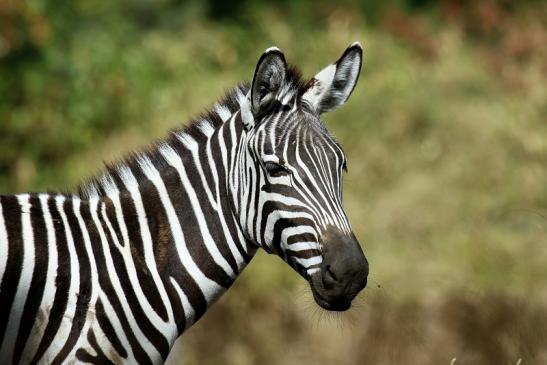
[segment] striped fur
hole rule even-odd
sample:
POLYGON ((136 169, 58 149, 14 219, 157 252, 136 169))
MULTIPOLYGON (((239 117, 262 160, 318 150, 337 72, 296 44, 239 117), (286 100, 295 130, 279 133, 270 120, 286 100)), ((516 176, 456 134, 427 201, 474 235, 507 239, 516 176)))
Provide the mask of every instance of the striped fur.
POLYGON ((84 185, 77 194, 24 194, 0 197, 0 358, 3 363, 63 363, 75 361, 94 363, 160 363, 165 360, 176 338, 200 318, 205 312, 230 286, 260 247, 283 258, 307 280, 318 272, 322 259, 322 236, 329 227, 335 227, 346 234, 351 234, 351 227, 342 208, 342 171, 345 167, 345 153, 319 120, 320 111, 309 106, 322 104, 312 98, 322 93, 312 91, 321 79, 304 83, 295 71, 287 69, 265 114, 253 109, 253 85, 242 84, 231 91, 208 112, 183 129, 177 130, 147 150, 106 168, 104 172, 84 185))

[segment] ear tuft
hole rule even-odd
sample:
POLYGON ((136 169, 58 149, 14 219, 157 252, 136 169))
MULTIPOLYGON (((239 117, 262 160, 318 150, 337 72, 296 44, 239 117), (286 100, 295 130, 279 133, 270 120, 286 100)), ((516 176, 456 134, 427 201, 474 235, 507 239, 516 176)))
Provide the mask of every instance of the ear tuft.
POLYGON ((333 110, 344 104, 351 94, 358 80, 362 64, 363 52, 362 48, 359 42, 354 42, 351 46, 346 49, 339 60, 320 71, 313 79, 308 90, 303 94, 302 98, 306 101, 320 114, 333 110))
POLYGON ((269 47, 262 55, 257 64, 251 88, 251 107, 253 115, 257 118, 268 112, 278 92, 282 87, 285 82, 287 66, 284 55, 278 47, 269 47))
POLYGON ((362 51, 362 46, 360 42, 359 41, 355 41, 355 42, 351 44, 349 48, 357 47, 361 49, 362 51))
POLYGON ((277 52, 282 53, 280 49, 278 47, 274 46, 267 48, 264 52, 264 54, 272 52, 277 52))

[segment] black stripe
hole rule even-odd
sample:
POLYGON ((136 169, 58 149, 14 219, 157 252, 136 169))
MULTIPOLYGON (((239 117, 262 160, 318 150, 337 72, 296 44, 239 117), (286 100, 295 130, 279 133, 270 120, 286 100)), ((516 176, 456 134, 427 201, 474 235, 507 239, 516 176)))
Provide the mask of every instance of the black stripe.
MULTIPOLYGON (((178 270, 173 270, 171 275, 183 291, 187 297, 194 310, 194 323, 198 321, 208 308, 206 300, 195 280, 179 262, 180 266, 179 266, 178 270)), ((174 289, 169 281, 169 285, 166 286, 174 289)), ((167 277, 165 282, 168 280, 167 277)), ((175 293, 174 295, 179 296, 175 293)))
MULTIPOLYGON (((253 202, 251 202, 254 206, 254 210, 255 214, 253 218, 252 228, 253 230, 253 235, 257 234, 256 229, 258 222, 260 199, 261 191, 263 191, 261 188, 261 181, 265 178, 261 171, 262 167, 257 163, 255 163, 256 173, 256 177, 255 186, 251 189, 256 192, 253 202)), ((261 237, 256 237, 256 241, 260 242, 261 237)), ((264 183, 268 183, 265 180, 264 183)))
MULTIPOLYGON (((228 190, 229 185, 225 183, 220 183, 219 185, 221 201, 220 202, 223 211, 227 216, 226 221, 235 240, 235 244, 247 263, 251 260, 252 256, 246 250, 238 238, 238 232, 241 231, 239 222, 233 214, 235 210, 235 203, 233 200, 232 192, 228 190), (229 215, 234 218, 229 219, 229 215)), ((231 149, 234 142, 231 138, 230 123, 225 123, 222 128, 222 134, 226 151, 227 169, 230 169, 231 163, 231 149)), ((229 172, 225 170, 223 163, 219 162, 217 165, 217 171, 220 182, 227 182, 229 178, 229 172)), ((212 152, 214 156, 221 156, 220 139, 218 143, 214 143, 212 152)), ((236 124, 240 124, 241 117, 239 112, 235 118, 236 124)), ((219 138, 220 133, 216 136, 219 138)))
POLYGON ((115 365, 108 358, 104 353, 98 344, 95 335, 93 331, 89 331, 87 337, 89 343, 91 347, 95 350, 96 354, 97 355, 93 356, 85 349, 81 348, 77 350, 76 354, 76 358, 82 362, 90 363, 95 364, 110 364, 115 365))
POLYGON ((123 346, 112 325, 108 319, 106 315, 102 301, 99 299, 97 302, 95 309, 96 309, 96 317, 100 327, 103 332, 118 354, 123 358, 127 358, 128 354, 126 350, 123 346))
POLYGON ((60 352, 56 356, 52 363, 55 364, 61 363, 68 355, 77 341, 81 334, 82 329, 86 321, 86 314, 89 308, 89 303, 91 298, 92 288, 90 259, 85 248, 83 235, 78 221, 74 212, 74 205, 72 200, 67 200, 64 204, 64 208, 68 224, 70 227, 75 245, 76 254, 78 258, 79 275, 80 277, 79 289, 74 316, 68 338, 60 352))
POLYGON ((160 276, 162 280, 174 310, 175 318, 178 328, 185 328, 185 315, 179 303, 180 299, 171 284, 170 277, 173 277, 187 296, 190 303, 196 312, 201 314, 205 312, 207 304, 204 296, 194 279, 188 273, 182 264, 175 246, 171 228, 164 207, 158 203, 160 199, 158 191, 151 185, 143 185, 140 189, 143 200, 143 205, 148 218, 149 229, 154 243, 153 245, 155 258, 160 276), (175 309, 180 306, 180 311, 175 309))
MULTIPOLYGON (((86 210, 82 209, 82 216, 86 223, 90 237, 92 242, 97 242, 97 245, 92 245, 93 249, 93 253, 97 267, 99 283, 102 290, 106 295, 115 312, 115 314, 119 320, 124 331, 127 339, 138 362, 151 365, 152 361, 144 350, 135 336, 129 324, 129 322, 124 312, 119 298, 111 283, 111 275, 116 274, 109 272, 106 262, 105 256, 102 248, 100 236, 98 230, 91 218, 90 213, 86 210)), ((103 224, 102 228, 108 238, 107 229, 103 224)), ((97 215, 100 217, 100 213, 97 215)), ((99 217, 99 223, 101 222, 99 217)))
MULTIPOLYGON (((215 244, 234 272, 238 272, 237 264, 231 252, 227 241, 228 237, 225 236, 220 220, 219 214, 213 208, 208 198, 199 173, 193 159, 189 159, 185 161, 185 167, 191 171, 195 170, 196 174, 188 174, 189 183, 194 189, 197 197, 204 197, 199 202, 199 207, 204 216, 207 227, 213 239, 215 244)), ((208 162, 205 145, 198 152, 202 169, 205 175, 209 190, 213 193, 213 197, 215 197, 216 189, 214 185, 214 181, 211 170, 211 167, 208 162)))
MULTIPOLYGON (((34 236, 35 262, 34 270, 21 320, 19 331, 15 345, 13 363, 19 363, 19 362, 37 316, 43 295, 47 279, 46 275, 49 262, 46 224, 44 219, 44 215, 39 198, 33 195, 29 200, 31 207, 30 213, 34 236)), ((36 337, 33 341, 39 341, 36 337)))
POLYGON ((8 244, 8 256, 4 275, 0 287, 0 344, 3 343, 11 309, 22 270, 23 256, 23 245, 21 215, 21 208, 17 199, 15 196, 0 196, 0 203, 2 206, 4 219, 8 240, 5 244, 8 244))
POLYGON ((298 234, 292 235, 287 238, 287 243, 288 245, 299 242, 316 242, 316 237, 311 233, 302 233, 298 234))
MULTIPOLYGON (((209 278, 225 288, 229 287, 233 281, 219 265, 214 260, 211 254, 207 249, 203 241, 198 221, 191 208, 191 203, 187 192, 183 189, 167 188, 169 198, 175 210, 186 240, 188 249, 193 260, 204 274, 209 278)), ((174 167, 165 167, 163 181, 167 187, 181 186, 179 174, 174 167)), ((155 203, 157 201, 147 202, 148 205, 155 203)))
MULTIPOLYGON (((131 282, 126 268, 125 261, 123 256, 114 242, 109 229, 106 229, 107 238, 108 237, 110 252, 113 262, 125 299, 129 305, 129 306, 137 325, 142 331, 146 337, 156 348, 165 360, 169 351, 169 346, 168 342, 165 338, 152 324, 140 305, 136 294, 131 282)), ((106 225, 101 214, 99 218, 105 228, 106 225)))
POLYGON ((49 320, 40 343, 37 351, 31 362, 34 364, 38 362, 45 352, 53 340, 60 326, 67 304, 69 296, 69 291, 71 276, 71 265, 66 236, 63 223, 54 198, 53 196, 48 199, 48 205, 53 223, 57 246, 58 262, 58 268, 56 272, 56 277, 55 286, 56 288, 54 300, 49 315, 49 320))
MULTIPOLYGON (((120 226, 119 226, 115 209, 112 199, 109 196, 104 198, 106 216, 107 216, 118 243, 122 246, 126 246, 122 235, 120 226)), ((110 233, 110 230, 107 231, 110 233)))
MULTIPOLYGON (((155 269, 148 267, 145 260, 144 249, 142 238, 142 234, 135 206, 133 200, 129 192, 123 192, 120 197, 123 218, 127 231, 133 260, 135 265, 138 281, 147 300, 162 320, 167 321, 168 317, 167 309, 161 298, 159 291, 154 281, 150 271, 155 269)), ((123 183, 116 174, 113 179, 121 192, 123 183)))
POLYGON ((294 257, 306 259, 314 257, 321 256, 321 251, 320 251, 316 249, 311 249, 296 251, 292 251, 289 246, 287 250, 287 254, 292 257, 294 257))

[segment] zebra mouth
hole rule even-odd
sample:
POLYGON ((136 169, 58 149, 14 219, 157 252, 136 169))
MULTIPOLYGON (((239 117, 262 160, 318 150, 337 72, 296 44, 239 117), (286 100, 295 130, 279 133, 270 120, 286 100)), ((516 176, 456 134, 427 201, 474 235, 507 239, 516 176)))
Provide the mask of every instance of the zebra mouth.
POLYGON ((348 310, 351 306, 351 301, 341 300, 339 300, 329 301, 315 294, 314 293, 314 298, 317 304, 324 309, 331 311, 344 311, 348 310))
POLYGON ((328 298, 328 296, 324 295, 320 292, 325 290, 319 283, 317 287, 313 276, 310 280, 310 286, 315 302, 322 308, 331 311, 344 311, 348 310, 351 306, 351 300, 343 296, 338 296, 334 298, 328 298))

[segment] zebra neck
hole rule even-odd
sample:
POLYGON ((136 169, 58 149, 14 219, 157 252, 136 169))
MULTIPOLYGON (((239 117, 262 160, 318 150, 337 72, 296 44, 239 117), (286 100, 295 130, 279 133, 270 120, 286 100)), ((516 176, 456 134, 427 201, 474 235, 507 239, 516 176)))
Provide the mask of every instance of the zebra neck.
MULTIPOLYGON (((196 321, 232 283, 256 252, 256 247, 247 240, 241 228, 235 206, 237 190, 233 188, 245 133, 241 125, 240 103, 244 98, 244 90, 237 89, 211 111, 182 130, 174 132, 148 150, 110 167, 101 175, 83 187, 83 191, 91 211, 97 215, 97 223, 103 226, 111 250, 116 247, 124 249, 123 263, 136 269, 142 291, 158 313, 163 313, 162 319, 176 322, 179 334, 196 321)), ((115 266, 116 270, 123 270, 122 264, 115 266)))
POLYGON ((155 160, 142 158, 138 164, 150 183, 142 195, 150 226, 156 227, 152 235, 156 242, 153 246, 166 252, 155 255, 161 260, 168 260, 161 265, 181 300, 186 329, 200 317, 232 283, 256 252, 256 247, 246 240, 233 207, 234 198, 229 179, 233 176, 232 171, 237 160, 234 156, 239 148, 241 128, 237 128, 237 111, 216 129, 205 119, 198 126, 201 133, 176 132, 168 142, 157 147, 160 158, 155 160))
POLYGON ((169 254, 158 257, 169 257, 170 280, 179 285, 182 292, 196 294, 188 300, 189 308, 183 308, 186 314, 194 312, 193 316, 185 315, 186 328, 200 317, 203 313, 232 283, 256 252, 256 247, 249 243, 242 231, 234 207, 236 192, 230 188, 241 148, 242 132, 237 110, 227 115, 226 110, 217 106, 216 110, 222 110, 223 123, 216 128, 211 121, 204 119, 188 131, 174 133, 168 141, 159 145, 157 149, 157 156, 141 157, 137 163, 150 184, 141 185, 144 208, 152 225, 156 227, 153 235, 156 239, 155 247, 169 249, 169 254))

